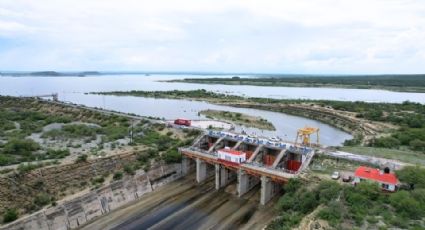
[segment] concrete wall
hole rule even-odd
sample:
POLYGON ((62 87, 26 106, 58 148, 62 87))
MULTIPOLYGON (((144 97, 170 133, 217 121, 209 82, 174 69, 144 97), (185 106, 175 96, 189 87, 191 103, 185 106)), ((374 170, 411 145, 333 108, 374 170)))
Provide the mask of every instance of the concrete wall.
POLYGON ((22 218, 12 223, 0 227, 0 230, 20 230, 25 229, 34 230, 73 229, 78 227, 96 217, 106 214, 111 211, 140 198, 143 194, 151 192, 163 185, 169 182, 177 179, 181 177, 181 164, 172 164, 174 165, 160 166, 147 172, 140 170, 133 176, 119 181, 114 182, 108 185, 73 199, 37 212, 28 216, 22 218))

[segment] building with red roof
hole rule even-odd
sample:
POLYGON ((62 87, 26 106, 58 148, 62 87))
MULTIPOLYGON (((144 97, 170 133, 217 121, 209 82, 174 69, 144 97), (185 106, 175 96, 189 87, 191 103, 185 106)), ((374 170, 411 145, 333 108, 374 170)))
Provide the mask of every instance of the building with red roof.
POLYGON ((389 170, 382 171, 379 169, 372 168, 364 166, 360 166, 360 167, 356 169, 354 177, 354 183, 358 183, 363 180, 367 180, 374 181, 380 184, 380 187, 384 190, 393 192, 394 191, 395 191, 398 184, 398 180, 395 174, 390 172, 389 171, 389 170))
POLYGON ((217 150, 218 160, 230 162, 231 163, 238 164, 242 163, 246 161, 246 153, 228 148, 217 150))

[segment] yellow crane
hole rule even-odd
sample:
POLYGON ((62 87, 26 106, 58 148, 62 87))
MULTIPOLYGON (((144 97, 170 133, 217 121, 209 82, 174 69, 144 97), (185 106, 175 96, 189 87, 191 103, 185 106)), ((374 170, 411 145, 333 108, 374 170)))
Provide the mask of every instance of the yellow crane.
POLYGON ((299 137, 302 141, 301 144, 305 146, 311 146, 311 135, 315 133, 316 133, 316 144, 319 144, 319 128, 310 127, 306 126, 306 127, 298 129, 295 141, 295 144, 298 144, 298 141, 299 137))

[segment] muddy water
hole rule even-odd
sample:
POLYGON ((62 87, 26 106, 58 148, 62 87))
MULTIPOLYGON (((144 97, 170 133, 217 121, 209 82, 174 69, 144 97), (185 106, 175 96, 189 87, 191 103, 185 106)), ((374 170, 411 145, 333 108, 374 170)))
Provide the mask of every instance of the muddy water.
POLYGON ((85 229, 123 229, 127 230, 144 229, 252 229, 260 229, 266 225, 275 215, 274 211, 272 207, 276 200, 273 200, 265 206, 259 206, 260 190, 258 186, 239 199, 234 193, 237 185, 234 183, 218 191, 214 189, 214 177, 209 178, 207 181, 201 184, 197 184, 192 177, 179 180, 166 185, 159 190, 140 199, 137 203, 111 213, 82 228, 85 229))

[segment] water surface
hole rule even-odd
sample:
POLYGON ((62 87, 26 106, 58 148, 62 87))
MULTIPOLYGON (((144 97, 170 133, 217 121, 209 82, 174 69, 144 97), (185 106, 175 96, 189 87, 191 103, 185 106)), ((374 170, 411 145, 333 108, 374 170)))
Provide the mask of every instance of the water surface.
POLYGON ((268 136, 279 136, 288 140, 295 140, 296 129, 308 125, 320 128, 321 143, 327 145, 339 145, 346 139, 352 138, 349 134, 325 124, 309 119, 272 112, 253 109, 237 108, 215 105, 209 103, 196 101, 127 97, 92 95, 83 94, 88 92, 142 90, 148 91, 167 90, 185 90, 204 89, 216 92, 252 97, 261 97, 295 99, 320 99, 350 101, 387 102, 399 103, 408 100, 425 104, 425 94, 419 93, 394 92, 382 90, 356 89, 313 88, 293 87, 268 87, 248 86, 214 85, 160 82, 159 80, 180 79, 188 77, 232 77, 224 75, 217 76, 169 75, 106 75, 82 77, 0 77, 0 94, 4 95, 21 96, 39 95, 53 93, 58 93, 60 101, 68 101, 74 103, 148 116, 158 117, 168 119, 174 119, 180 117, 192 119, 206 119, 198 115, 199 111, 207 109, 225 110, 235 112, 239 112, 262 117, 273 123, 277 131, 262 131, 257 129, 237 126, 237 131, 245 130, 249 133, 268 136))

